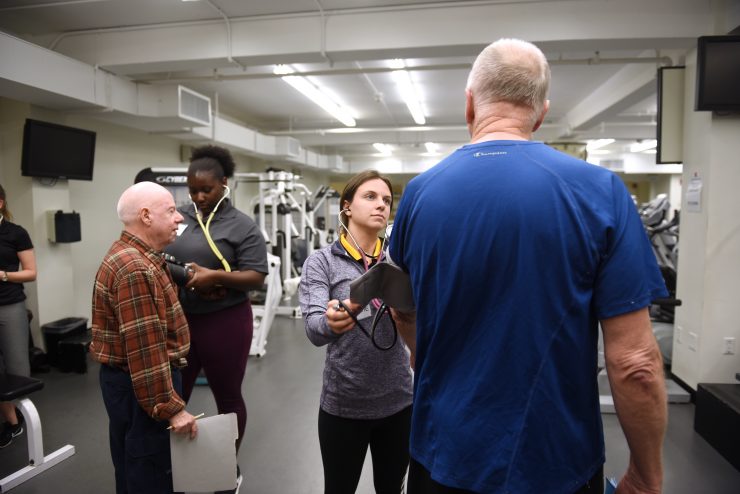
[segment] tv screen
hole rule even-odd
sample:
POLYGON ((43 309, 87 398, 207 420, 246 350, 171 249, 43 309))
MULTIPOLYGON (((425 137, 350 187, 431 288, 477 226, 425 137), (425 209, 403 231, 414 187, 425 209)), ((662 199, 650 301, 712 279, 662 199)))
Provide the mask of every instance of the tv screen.
POLYGON ((92 180, 93 174, 96 133, 91 131, 30 119, 27 119, 24 128, 24 135, 22 157, 22 175, 34 177, 59 178, 82 180, 92 180))
POLYGON ((695 111, 740 111, 740 36, 733 35, 725 36, 706 36, 698 38, 697 57, 697 69, 695 111))

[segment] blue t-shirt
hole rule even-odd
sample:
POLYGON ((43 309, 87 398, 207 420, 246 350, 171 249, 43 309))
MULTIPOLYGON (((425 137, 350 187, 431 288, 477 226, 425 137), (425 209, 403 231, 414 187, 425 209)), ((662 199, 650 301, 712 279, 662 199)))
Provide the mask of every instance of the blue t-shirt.
POLYGON ((390 241, 390 257, 411 275, 417 309, 417 346, 414 407, 410 450, 412 456, 430 471, 433 479, 445 485, 480 492, 515 492, 570 493, 588 481, 605 460, 596 376, 597 364, 598 320, 638 310, 667 293, 636 208, 619 178, 609 171, 557 152, 541 143, 524 141, 494 141, 464 146, 430 170, 411 180, 401 199, 390 241))

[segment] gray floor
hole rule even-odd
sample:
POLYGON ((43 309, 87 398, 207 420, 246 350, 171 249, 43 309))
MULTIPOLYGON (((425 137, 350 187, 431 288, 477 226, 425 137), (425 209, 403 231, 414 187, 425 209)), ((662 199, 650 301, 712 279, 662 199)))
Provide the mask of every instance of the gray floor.
MULTIPOLYGON (((250 358, 244 385, 249 413, 246 435, 238 457, 245 479, 241 494, 314 494, 322 492, 323 480, 316 428, 324 350, 313 347, 304 336, 301 321, 277 317, 264 358, 250 358)), ((114 493, 113 474, 108 448, 106 416, 97 384, 97 366, 91 364, 88 374, 65 374, 56 372, 36 375, 45 381, 45 388, 31 396, 42 419, 46 454, 66 444, 74 444, 77 452, 73 457, 12 490, 14 494, 114 493)), ((670 419, 665 445, 665 476, 664 493, 669 494, 736 494, 740 483, 740 473, 693 431, 694 406, 689 405, 670 405, 670 419)), ((604 415, 604 422, 607 451, 606 474, 617 476, 627 467, 628 455, 625 441, 615 415, 604 415)), ((25 465, 26 453, 25 434, 7 448, 0 450, 0 478, 25 465)), ((214 414, 216 410, 208 388, 198 386, 188 409, 194 413, 214 414)), ((369 458, 357 493, 366 494, 374 493, 368 471, 369 458)))

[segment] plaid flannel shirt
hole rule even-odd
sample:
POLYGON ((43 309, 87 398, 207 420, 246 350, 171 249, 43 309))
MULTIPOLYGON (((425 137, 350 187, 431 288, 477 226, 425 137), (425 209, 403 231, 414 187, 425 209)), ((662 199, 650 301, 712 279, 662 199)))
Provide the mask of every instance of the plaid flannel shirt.
POLYGON ((92 358, 104 364, 123 369, 131 375, 135 395, 141 407, 152 417, 159 420, 168 419, 183 410, 186 405, 172 387, 171 366, 180 366, 190 347, 188 325, 174 286, 162 256, 125 230, 107 253, 96 275, 92 305, 92 342, 90 348, 92 358))

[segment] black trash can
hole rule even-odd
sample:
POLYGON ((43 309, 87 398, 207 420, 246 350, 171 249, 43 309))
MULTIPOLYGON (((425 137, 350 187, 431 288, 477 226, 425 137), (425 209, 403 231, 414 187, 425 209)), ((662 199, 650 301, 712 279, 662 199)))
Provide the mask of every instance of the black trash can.
POLYGON ((48 364, 57 367, 59 366, 59 353, 58 346, 60 341, 72 336, 84 335, 87 331, 87 323, 88 319, 83 317, 67 317, 42 325, 41 328, 46 348, 48 364))
POLYGON ((87 356, 92 337, 90 330, 83 333, 68 337, 58 342, 57 349, 58 366, 60 371, 65 372, 87 373, 87 356))

